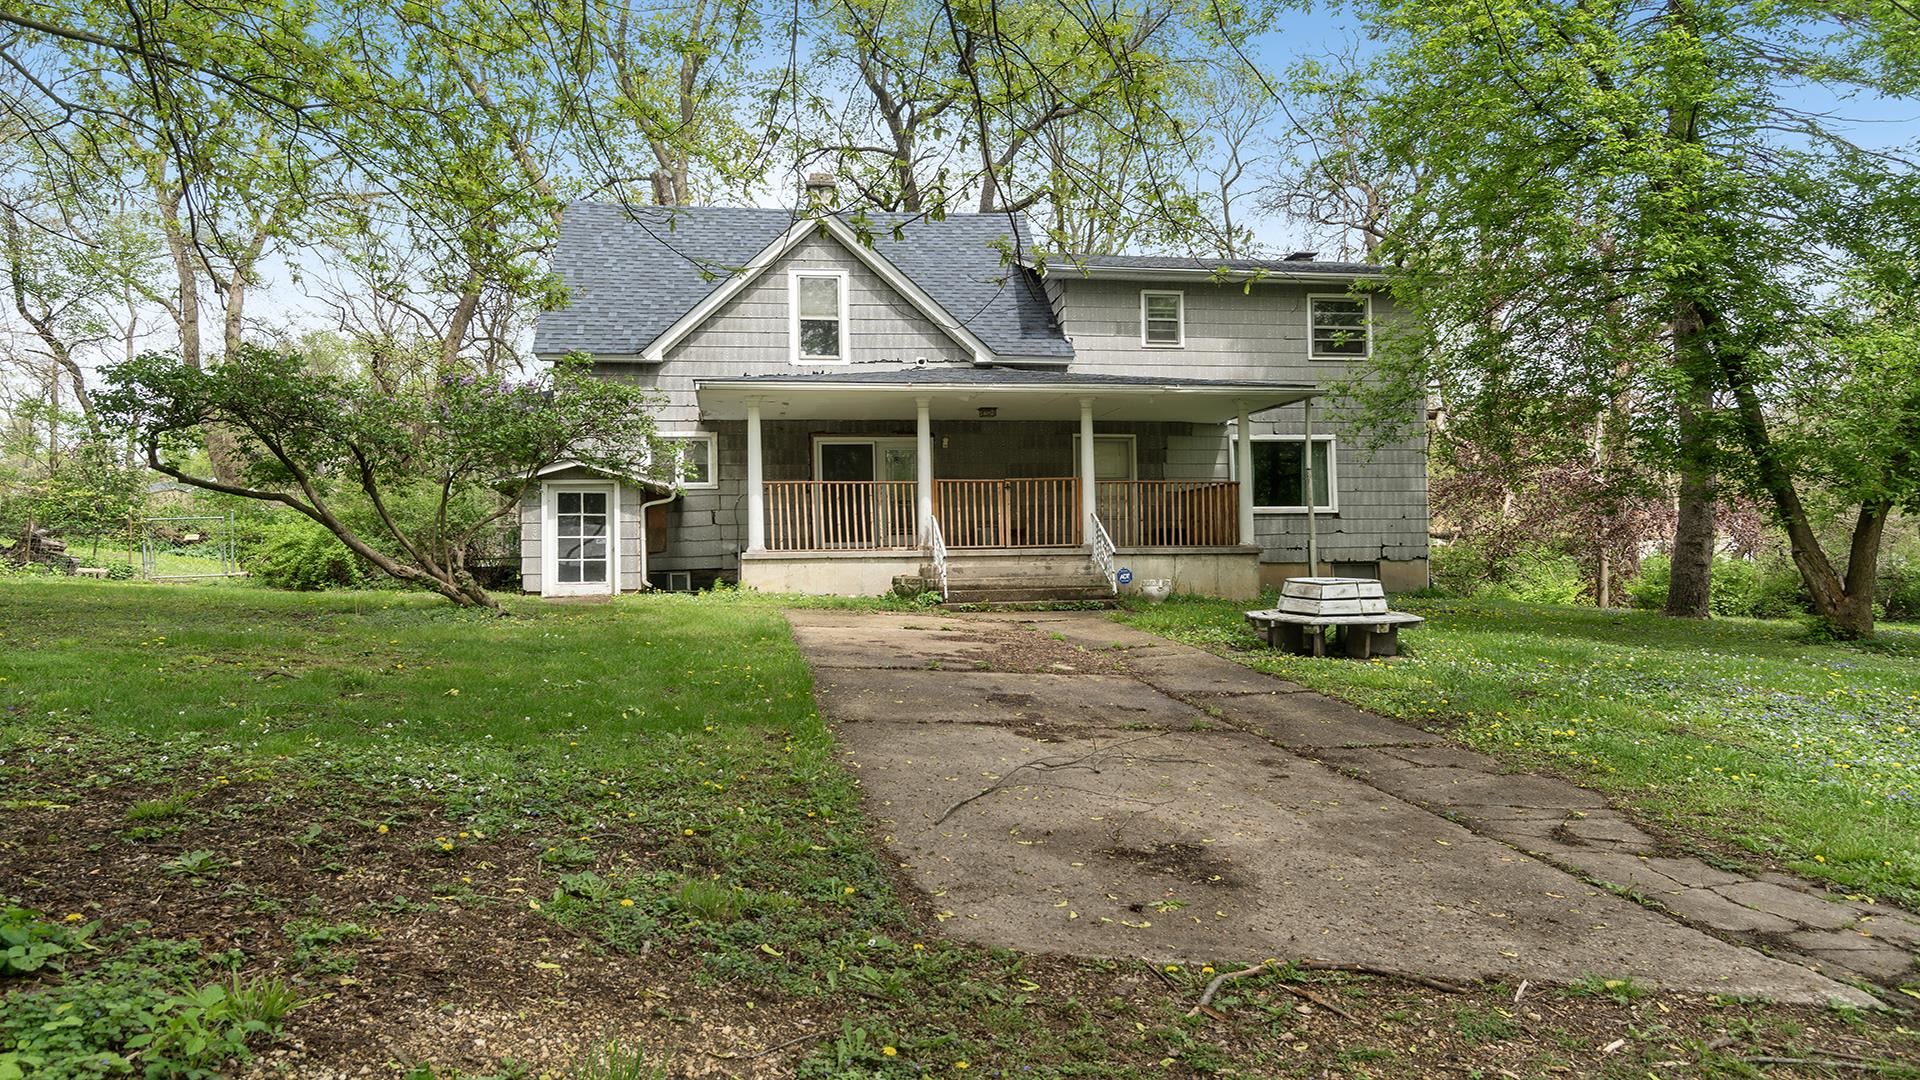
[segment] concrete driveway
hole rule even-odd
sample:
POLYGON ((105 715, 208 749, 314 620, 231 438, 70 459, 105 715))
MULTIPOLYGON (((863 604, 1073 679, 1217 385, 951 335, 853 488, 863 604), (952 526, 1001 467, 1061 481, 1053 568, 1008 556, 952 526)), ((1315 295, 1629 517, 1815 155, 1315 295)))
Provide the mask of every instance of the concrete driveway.
POLYGON ((817 695, 887 845, 954 937, 1029 950, 1183 963, 1311 958, 1447 977, 1571 982, 1590 975, 1786 1001, 1873 1004, 1873 997, 1828 976, 1867 976, 1853 943, 1873 939, 1877 964, 1911 970, 1902 934, 1920 947, 1920 922, 1892 909, 1837 904, 1795 882, 1753 880, 1648 854, 1654 843, 1594 793, 1546 778, 1502 774, 1492 762, 1427 733, 1327 699, 1216 656, 1081 612, 967 616, 794 611, 787 617, 814 671, 817 695), (1592 882, 1617 881, 1668 904, 1670 913, 1626 900, 1592 882), (1737 941, 1744 936, 1789 954, 1773 957, 1737 941), (1791 934, 1836 935, 1789 947, 1791 934), (1602 874, 1579 865, 1574 855, 1604 864, 1602 874))

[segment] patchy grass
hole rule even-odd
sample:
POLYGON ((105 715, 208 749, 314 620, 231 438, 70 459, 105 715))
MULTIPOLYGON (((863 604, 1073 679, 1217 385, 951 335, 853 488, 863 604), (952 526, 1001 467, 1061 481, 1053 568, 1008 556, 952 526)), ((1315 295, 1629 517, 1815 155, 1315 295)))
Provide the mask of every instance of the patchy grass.
POLYGON ((1246 604, 1181 599, 1121 616, 1137 626, 1225 653, 1236 660, 1376 711, 1441 731, 1523 769, 1557 771, 1616 797, 1677 837, 1695 839, 1710 850, 1738 852, 1858 891, 1920 904, 1920 628, 1890 626, 1869 646, 1814 641, 1799 624, 1733 619, 1696 623, 1645 613, 1487 601, 1405 599, 1399 605, 1429 618, 1428 625, 1403 635, 1411 656, 1361 663, 1294 657, 1263 648, 1240 616, 1246 604))
POLYGON ((1749 1058, 1837 1053, 1890 1063, 1920 1058, 1920 1044, 1897 1021, 1665 993, 1623 1001, 1485 987, 1454 997, 1384 980, 1283 970, 1227 985, 1204 1015, 1185 1015, 1215 971, 1025 955, 944 942, 929 909, 878 856, 853 781, 834 761, 806 670, 774 605, 748 596, 652 597, 571 606, 512 600, 507 619, 459 612, 426 598, 391 592, 291 595, 238 586, 156 586, 23 580, 0 583, 0 828, 1 927, 21 940, 20 971, 0 971, 0 1075, 178 1074, 317 1075, 374 1067, 396 1077, 737 1075, 802 1077, 1542 1074, 1639 1077, 1682 1060, 1709 1075, 1754 1075, 1749 1058), (1326 1011, 1294 991, 1306 985, 1345 1012, 1326 1011))

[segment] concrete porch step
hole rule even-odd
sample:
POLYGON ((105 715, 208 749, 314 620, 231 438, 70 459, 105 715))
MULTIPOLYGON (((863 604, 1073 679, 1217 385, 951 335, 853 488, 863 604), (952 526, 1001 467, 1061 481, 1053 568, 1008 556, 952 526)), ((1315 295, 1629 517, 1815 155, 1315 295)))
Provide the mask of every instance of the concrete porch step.
POLYGON ((945 603, 952 604, 984 604, 1107 601, 1115 599, 1112 590, 1103 579, 1096 584, 1070 584, 1030 583, 984 587, 950 583, 945 603))
MULTIPOLYGON (((1001 579, 1020 580, 1040 580, 1086 578, 1103 578, 1088 559, 1081 558, 1072 562, 1039 562, 1028 564, 1013 562, 976 563, 949 561, 946 572, 950 581, 984 581, 1001 579)), ((935 567, 929 562, 920 567, 923 576, 931 577, 935 575, 935 567)))

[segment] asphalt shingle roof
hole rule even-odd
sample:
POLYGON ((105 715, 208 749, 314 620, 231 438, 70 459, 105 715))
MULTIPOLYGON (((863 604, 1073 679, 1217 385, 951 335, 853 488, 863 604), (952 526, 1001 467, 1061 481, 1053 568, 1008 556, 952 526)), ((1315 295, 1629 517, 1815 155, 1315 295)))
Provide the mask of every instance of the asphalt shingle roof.
MULTIPOLYGON (((635 355, 651 345, 669 326, 792 226, 796 218, 786 209, 626 206, 617 204, 575 203, 564 214, 552 267, 569 289, 569 306, 540 316, 533 351, 543 355, 581 350, 597 354, 635 355)), ((959 214, 938 221, 872 213, 873 250, 908 277, 999 355, 1067 360, 1074 355, 1032 270, 1004 262, 1001 252, 1010 243, 1021 253, 1031 249, 1024 225, 1003 215, 959 214)))
POLYGON ((1082 255, 1064 254, 1048 258, 1048 273, 1060 276, 1073 276, 1081 266, 1091 271, 1106 269, 1147 272, 1158 271, 1217 273, 1233 275, 1262 274, 1282 279, 1290 274, 1310 275, 1347 275, 1362 277, 1384 274, 1385 268, 1375 264, 1335 261, 1275 259, 1203 259, 1175 256, 1141 255, 1082 255))

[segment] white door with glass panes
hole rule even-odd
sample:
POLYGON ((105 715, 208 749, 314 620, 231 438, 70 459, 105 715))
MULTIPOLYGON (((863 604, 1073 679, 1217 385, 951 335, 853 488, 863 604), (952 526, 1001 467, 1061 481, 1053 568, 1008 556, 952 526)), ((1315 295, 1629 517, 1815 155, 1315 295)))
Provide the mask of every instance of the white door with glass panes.
POLYGON ((548 575, 543 591, 544 595, 586 595, 611 593, 614 588, 616 548, 616 498, 612 485, 550 487, 548 494, 548 575))
POLYGON ((911 547, 917 545, 916 493, 913 486, 917 479, 917 453, 915 440, 878 438, 854 440, 819 439, 815 444, 815 475, 818 480, 832 482, 822 486, 816 510, 816 532, 825 538, 826 546, 885 547, 911 547))

